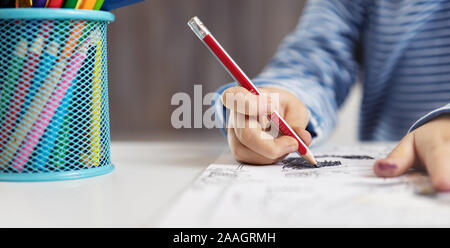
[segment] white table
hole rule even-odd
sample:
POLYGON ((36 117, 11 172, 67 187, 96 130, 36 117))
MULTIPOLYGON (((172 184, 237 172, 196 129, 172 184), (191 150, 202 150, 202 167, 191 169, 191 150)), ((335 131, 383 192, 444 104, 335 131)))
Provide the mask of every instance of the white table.
POLYGON ((225 142, 196 141, 192 142, 182 141, 156 141, 152 142, 113 142, 111 147, 112 159, 115 169, 112 173, 104 175, 85 179, 50 182, 0 182, 0 227, 152 227, 159 216, 170 203, 206 166, 215 161, 220 154, 227 149, 225 142))

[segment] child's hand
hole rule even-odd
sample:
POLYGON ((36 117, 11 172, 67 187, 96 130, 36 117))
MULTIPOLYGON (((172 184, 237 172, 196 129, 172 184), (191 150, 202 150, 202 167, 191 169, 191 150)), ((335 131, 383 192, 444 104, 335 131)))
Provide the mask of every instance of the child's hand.
POLYGON ((450 116, 446 116, 441 116, 423 125, 407 135, 403 138, 395 149, 389 154, 387 158, 377 161, 374 166, 374 170, 375 174, 381 177, 393 177, 401 175, 410 168, 415 167, 425 167, 431 177, 431 181, 435 189, 439 191, 450 191, 450 116))
POLYGON ((287 136, 281 136, 274 139, 267 131, 270 126, 270 122, 266 115, 274 110, 278 110, 292 128, 308 146, 311 142, 311 135, 305 129, 309 120, 308 111, 301 101, 293 94, 284 90, 272 88, 265 88, 261 89, 263 96, 254 95, 241 86, 238 86, 227 89, 222 95, 222 103, 230 110, 230 114, 227 127, 228 135, 227 135, 230 148, 235 158, 239 161, 255 164, 271 164, 277 162, 288 154, 297 151, 298 147, 298 143, 294 138, 287 136), (277 109, 276 103, 272 101, 278 97, 270 97, 273 93, 278 93, 279 105, 277 109))

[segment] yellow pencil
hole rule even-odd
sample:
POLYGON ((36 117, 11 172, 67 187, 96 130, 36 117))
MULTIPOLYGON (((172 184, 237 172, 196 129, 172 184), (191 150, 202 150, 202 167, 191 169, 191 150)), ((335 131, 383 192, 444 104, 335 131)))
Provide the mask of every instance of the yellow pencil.
POLYGON ((75 6, 75 9, 79 9, 80 6, 84 0, 79 0, 75 6))
POLYGON ((80 154, 82 159, 83 163, 88 166, 98 166, 100 163, 101 154, 102 154, 101 136, 100 131, 101 133, 101 89, 102 67, 102 51, 101 38, 97 28, 91 35, 93 43, 96 44, 96 47, 94 59, 93 76, 91 92, 90 124, 89 133, 89 142, 88 149, 83 149, 80 154))
POLYGON ((102 46, 100 36, 97 31, 96 44, 96 51, 94 65, 93 77, 91 111, 91 129, 90 127, 91 153, 94 158, 94 165, 96 166, 100 163, 101 147, 100 139, 101 137, 100 133, 101 131, 101 106, 102 108, 101 100, 102 96, 101 92, 102 72, 102 46))

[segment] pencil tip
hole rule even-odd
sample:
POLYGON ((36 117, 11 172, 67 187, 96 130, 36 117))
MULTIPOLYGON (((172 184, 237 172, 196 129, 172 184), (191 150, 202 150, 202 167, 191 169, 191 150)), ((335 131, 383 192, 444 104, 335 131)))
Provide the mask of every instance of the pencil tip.
POLYGON ((307 151, 303 156, 303 158, 316 167, 319 167, 317 162, 312 154, 308 149, 307 151))

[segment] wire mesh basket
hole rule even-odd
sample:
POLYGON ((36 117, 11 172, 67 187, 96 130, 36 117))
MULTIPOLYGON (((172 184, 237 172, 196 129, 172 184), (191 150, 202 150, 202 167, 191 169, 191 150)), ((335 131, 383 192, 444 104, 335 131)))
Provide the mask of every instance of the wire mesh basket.
POLYGON ((0 9, 0 180, 13 181, 39 181, 73 179, 101 175, 113 170, 110 157, 110 142, 108 96, 106 33, 108 23, 114 20, 114 15, 108 12, 87 10, 57 9, 0 9))

